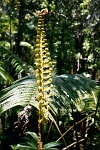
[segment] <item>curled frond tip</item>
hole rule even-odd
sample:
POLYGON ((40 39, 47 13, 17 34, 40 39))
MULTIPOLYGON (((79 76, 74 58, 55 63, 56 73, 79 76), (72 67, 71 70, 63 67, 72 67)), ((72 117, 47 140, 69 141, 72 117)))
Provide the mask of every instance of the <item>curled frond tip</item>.
POLYGON ((42 13, 42 16, 44 16, 48 14, 48 9, 46 8, 44 9, 42 9, 40 13, 42 13))

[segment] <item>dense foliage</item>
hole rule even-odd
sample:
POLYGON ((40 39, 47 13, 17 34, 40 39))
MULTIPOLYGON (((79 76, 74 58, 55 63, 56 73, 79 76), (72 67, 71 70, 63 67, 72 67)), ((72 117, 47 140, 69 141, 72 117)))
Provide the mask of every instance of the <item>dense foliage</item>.
MULTIPOLYGON (((46 85, 46 92, 43 88, 42 94, 52 94, 48 91, 52 89, 53 96, 50 96, 50 103, 47 104, 49 109, 46 109, 48 121, 43 123, 41 132, 44 149, 48 148, 48 150, 52 148, 57 149, 67 149, 74 150, 91 149, 99 150, 100 145, 98 141, 100 140, 100 88, 99 90, 100 82, 100 7, 100 1, 98 0, 57 0, 1 0, 0 3, 0 115, 0 150, 6 150, 29 149, 39 148, 37 142, 39 137, 38 132, 38 128, 39 102, 37 97, 40 92, 40 87, 37 83, 38 79, 46 85), (44 25, 39 29, 40 25, 38 21, 39 11, 44 8, 48 8, 48 15, 45 16, 44 25), (41 76, 41 68, 39 71, 39 75, 35 76, 36 72, 36 65, 37 61, 43 70, 42 74, 43 76, 45 71, 45 80, 41 76), (42 58, 39 50, 36 55, 37 43, 40 49, 44 50, 42 58), (51 75, 51 70, 53 74, 51 81, 53 85, 51 89, 49 87, 51 75), (49 67, 54 67, 50 70, 47 66, 50 63, 49 67), (38 60, 37 57, 39 53, 40 58, 38 60), (45 46, 50 52, 46 51, 45 46), (43 66, 44 60, 46 67, 43 66), (49 77, 46 77, 47 73, 49 77)), ((41 109, 44 105, 43 102, 41 109)))

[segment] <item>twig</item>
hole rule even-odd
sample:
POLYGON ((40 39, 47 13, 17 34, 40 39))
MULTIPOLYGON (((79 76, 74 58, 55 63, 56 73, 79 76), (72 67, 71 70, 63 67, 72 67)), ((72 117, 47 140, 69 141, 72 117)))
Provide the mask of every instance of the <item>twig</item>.
MULTIPOLYGON (((66 150, 70 148, 72 146, 76 144, 77 142, 77 141, 64 148, 61 150, 66 150)), ((80 140, 78 142, 79 143, 85 140, 85 138, 80 140)))
MULTIPOLYGON (((60 138, 55 141, 58 142, 63 136, 66 136, 64 135, 70 131, 70 130, 74 128, 74 125, 70 127, 62 136, 61 138, 60 136, 60 138)), ((76 125, 83 121, 84 120, 88 117, 93 115, 94 114, 96 113, 94 112, 92 113, 86 117, 82 119, 78 122, 76 122, 76 125)))

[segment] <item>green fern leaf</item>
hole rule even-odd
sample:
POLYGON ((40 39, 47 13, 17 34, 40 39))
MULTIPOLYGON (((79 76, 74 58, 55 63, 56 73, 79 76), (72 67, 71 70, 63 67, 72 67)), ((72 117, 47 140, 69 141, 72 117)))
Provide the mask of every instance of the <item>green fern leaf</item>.
MULTIPOLYGON (((53 96, 51 97, 50 98, 50 110, 53 112, 57 112, 58 107, 59 108, 63 108, 65 109, 69 106, 67 105, 72 103, 72 102, 76 103, 80 97, 81 94, 82 96, 86 93, 96 89, 96 84, 95 82, 80 75, 76 75, 76 77, 79 77, 77 81, 75 78, 75 75, 65 75, 63 76, 54 76, 53 79, 53 83, 54 87, 52 89, 53 96), (82 85, 81 82, 81 81, 78 80, 82 80, 82 85), (86 83, 87 81, 87 85, 86 83)), ((2 108, 1 113, 13 107, 21 105, 21 106, 25 106, 29 104, 38 109, 39 108, 38 103, 37 99, 36 101, 36 97, 38 94, 38 88, 37 88, 35 75, 31 76, 28 76, 14 82, 14 84, 9 87, 5 89, 0 92, 0 108, 2 108)))

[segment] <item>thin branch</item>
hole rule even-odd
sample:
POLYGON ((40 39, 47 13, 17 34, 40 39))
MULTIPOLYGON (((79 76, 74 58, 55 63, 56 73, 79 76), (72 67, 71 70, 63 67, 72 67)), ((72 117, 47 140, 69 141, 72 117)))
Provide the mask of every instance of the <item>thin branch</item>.
MULTIPOLYGON (((83 121, 84 120, 88 118, 86 117, 89 117, 93 115, 94 114, 96 113, 94 112, 92 113, 79 121, 80 122, 76 122, 76 125, 83 121)), ((70 127, 62 136, 66 136, 64 135, 70 131, 70 130, 74 128, 74 125, 70 127)), ((60 138, 55 141, 57 142, 63 137, 60 137, 60 138)))
MULTIPOLYGON (((57 124, 55 120, 51 114, 49 113, 51 112, 48 112, 51 119, 54 123, 58 131, 61 136, 61 137, 63 140, 66 147, 67 147, 66 141, 65 140, 57 124)), ((56 142, 57 142, 57 141, 56 140, 56 142)))
POLYGON ((53 121, 52 123, 51 121, 49 128, 47 136, 45 142, 45 144, 47 140, 52 126, 53 121))
MULTIPOLYGON (((69 149, 69 148, 77 143, 77 141, 75 142, 74 142, 68 146, 62 149, 62 150, 66 150, 69 149)), ((78 142, 79 143, 85 140, 85 138, 80 140, 78 142)))

